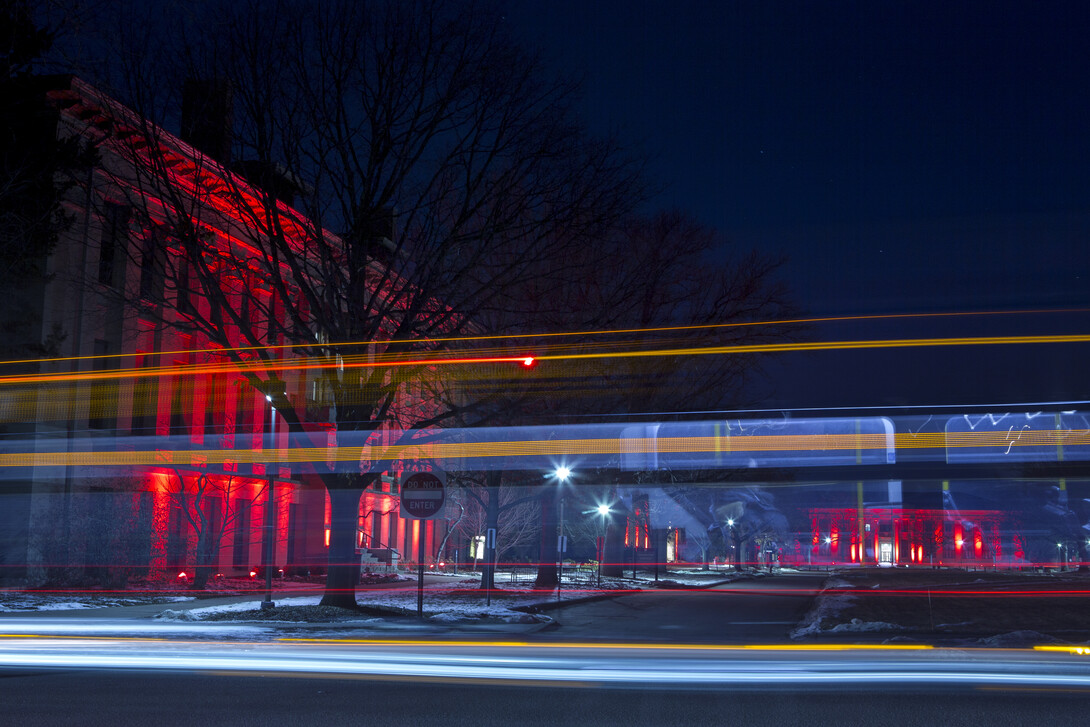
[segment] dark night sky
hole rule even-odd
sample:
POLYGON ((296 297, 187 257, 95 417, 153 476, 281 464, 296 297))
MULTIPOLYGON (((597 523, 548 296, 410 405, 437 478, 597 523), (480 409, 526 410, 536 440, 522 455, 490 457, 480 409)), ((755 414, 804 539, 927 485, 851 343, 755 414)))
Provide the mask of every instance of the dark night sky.
MULTIPOLYGON (((739 246, 787 256, 783 274, 798 304, 813 315, 1068 307, 1086 305, 1085 284, 1090 278, 1090 63, 1084 46, 1090 34, 1090 7, 1081 2, 588 2, 553 0, 510 4, 506 17, 515 31, 540 47, 560 68, 585 76, 584 120, 595 130, 614 130, 652 152, 651 174, 666 188, 658 203, 686 208, 739 246)), ((1086 347, 1034 348, 789 356, 771 366, 772 403, 789 407, 906 403, 967 403, 1087 398, 1078 368, 1086 347)), ((816 333, 821 338, 1086 331, 1090 317, 1069 315, 907 326, 831 327, 816 333)))

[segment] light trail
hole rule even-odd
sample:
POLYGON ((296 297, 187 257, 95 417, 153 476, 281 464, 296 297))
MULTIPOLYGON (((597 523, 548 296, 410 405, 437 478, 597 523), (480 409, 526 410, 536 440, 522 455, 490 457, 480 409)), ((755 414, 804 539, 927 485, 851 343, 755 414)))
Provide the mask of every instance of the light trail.
POLYGON ((539 361, 562 360, 583 360, 590 359, 730 354, 799 352, 810 351, 852 350, 983 345, 1025 345, 1059 343, 1081 343, 1090 342, 1090 334, 1069 334, 1064 335, 1010 336, 994 336, 910 339, 852 340, 825 342, 803 342, 768 344, 727 345, 723 346, 679 348, 675 349, 552 355, 547 353, 534 357, 539 361))
POLYGON ((219 363, 187 364, 178 366, 68 373, 36 374, 0 377, 0 386, 68 382, 86 382, 170 376, 192 376, 230 373, 279 374, 290 371, 307 371, 341 369, 392 368, 445 366, 465 366, 501 363, 531 366, 543 361, 583 361, 597 359, 655 358, 706 355, 739 355, 743 354, 964 346, 1029 345, 1090 342, 1090 334, 1062 334, 1058 335, 994 336, 906 339, 854 340, 731 345, 619 351, 613 349, 578 353, 541 353, 496 357, 428 358, 369 360, 365 357, 317 362, 293 361, 259 361, 252 363, 225 362, 219 363))
POLYGON ((724 645, 595 643, 591 642, 547 643, 467 641, 329 641, 310 639, 297 641, 153 642, 117 638, 85 641, 74 636, 64 639, 24 638, 0 640, 0 666, 11 668, 77 668, 208 671, 218 674, 255 674, 293 676, 332 675, 363 678, 541 685, 678 685, 737 688, 774 685, 843 688, 847 685, 980 685, 1090 688, 1090 665, 1077 651, 1044 649, 943 649, 926 645, 780 644, 724 645))
POLYGON ((190 364, 167 367, 153 367, 137 369, 111 370, 73 373, 39 374, 0 377, 0 385, 34 384, 62 382, 86 382, 141 378, 209 375, 229 373, 238 374, 278 374, 289 371, 310 371, 314 370, 449 366, 501 363, 518 364, 525 367, 535 364, 535 357, 522 355, 501 357, 435 358, 383 361, 379 362, 363 360, 321 362, 317 363, 300 361, 282 362, 278 361, 243 364, 234 362, 190 364))
POLYGON ((1026 430, 1013 436, 1004 431, 904 433, 888 434, 830 434, 599 438, 478 442, 433 442, 416 444, 327 447, 297 447, 270 449, 152 449, 129 451, 67 452, 0 452, 0 467, 91 466, 135 466, 140 467, 195 466, 226 463, 269 464, 342 462, 378 462, 513 457, 560 457, 564 456, 711 453, 740 455, 767 452, 851 452, 884 450, 892 446, 897 450, 924 449, 983 448, 1066 447, 1090 445, 1090 429, 1066 429, 1062 430, 1026 430))
MULTIPOLYGON (((451 343, 499 340, 532 339, 604 335, 639 334, 666 332, 677 332, 760 326, 797 325, 820 323, 878 320, 914 319, 1013 315, 1069 314, 1090 312, 1090 308, 1068 308, 1064 309, 1031 309, 1006 311, 947 312, 834 316, 788 319, 765 321, 754 321, 647 328, 592 330, 572 332, 556 332, 418 339, 405 341, 380 341, 383 345, 402 344, 451 343)), ((372 341, 353 342, 289 344, 222 348, 214 349, 219 353, 242 353, 258 351, 283 351, 306 347, 327 349, 373 345, 372 341)), ((50 359, 31 359, 0 361, 0 365, 35 364, 90 360, 130 358, 146 354, 133 352, 56 358, 50 359)), ((176 349, 156 353, 160 355, 180 355, 208 353, 208 349, 176 349)))

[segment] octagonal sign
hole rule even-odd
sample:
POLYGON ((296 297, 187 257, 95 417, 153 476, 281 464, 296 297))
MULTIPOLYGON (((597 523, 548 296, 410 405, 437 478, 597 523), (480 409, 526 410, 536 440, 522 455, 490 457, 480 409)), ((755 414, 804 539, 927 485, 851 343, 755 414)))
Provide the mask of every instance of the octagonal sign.
POLYGON ((439 472, 418 472, 407 475, 402 482, 400 500, 400 513, 402 518, 431 519, 440 513, 445 502, 444 479, 439 472))

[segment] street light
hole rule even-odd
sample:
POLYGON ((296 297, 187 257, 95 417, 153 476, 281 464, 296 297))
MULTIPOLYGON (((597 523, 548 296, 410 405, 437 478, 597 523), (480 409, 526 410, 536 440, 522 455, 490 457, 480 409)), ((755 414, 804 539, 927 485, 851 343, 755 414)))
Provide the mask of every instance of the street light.
POLYGON ((564 529, 564 498, 562 488, 563 484, 569 479, 572 473, 570 468, 566 466, 558 466, 554 471, 553 476, 558 480, 558 489, 560 494, 559 501, 559 515, 557 533, 558 569, 557 602, 561 600, 562 577, 563 569, 564 539, 563 533, 564 529))
MULTIPOLYGON (((609 528, 603 528, 602 533, 601 540, 599 544, 598 562, 597 569, 597 587, 601 588, 602 561, 604 560, 606 549, 606 535, 609 528)), ((608 504, 603 503, 598 505, 596 509, 604 524, 606 519, 612 511, 608 504)))
MULTIPOLYGON (((275 502, 274 498, 275 490, 275 479, 278 467, 270 459, 266 472, 268 483, 266 498, 265 521, 265 545, 264 550, 266 591, 264 599, 261 604, 261 611, 273 609, 275 605, 272 599, 272 573, 275 556, 275 502)), ((270 446, 267 450, 271 453, 277 448, 276 426, 276 409, 273 394, 284 395, 283 390, 284 383, 274 376, 266 383, 265 392, 265 399, 270 405, 270 446)))
POLYGON ((735 571, 739 570, 737 559, 739 555, 735 550, 735 546, 733 532, 733 528, 735 522, 733 518, 728 518, 727 524, 731 531, 730 536, 731 541, 730 545, 732 553, 732 558, 735 571))

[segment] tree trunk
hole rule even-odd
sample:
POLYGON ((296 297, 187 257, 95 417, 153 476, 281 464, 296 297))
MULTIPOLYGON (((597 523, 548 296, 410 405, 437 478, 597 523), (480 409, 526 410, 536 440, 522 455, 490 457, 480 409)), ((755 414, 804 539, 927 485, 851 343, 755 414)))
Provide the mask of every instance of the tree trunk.
POLYGON ((556 588, 558 584, 557 564, 557 504, 555 491, 551 488, 542 494, 541 509, 541 520, 542 524, 538 572, 535 584, 535 588, 548 589, 556 588))
POLYGON ((197 564, 191 589, 196 590, 204 590, 212 575, 213 567, 212 536, 206 532, 208 525, 199 534, 197 545, 197 564))
POLYGON ((340 489, 329 489, 331 512, 330 537, 326 586, 320 605, 355 609, 356 603, 355 593, 359 578, 359 560, 356 554, 356 543, 358 524, 360 498, 362 494, 362 488, 355 487, 340 489))
POLYGON ((498 525, 499 513, 499 490, 503 472, 499 470, 487 471, 485 482, 488 499, 486 505, 486 533, 488 528, 495 529, 497 540, 494 548, 486 550, 486 562, 482 570, 481 589, 495 589, 495 560, 499 545, 498 541, 499 531, 498 525))

